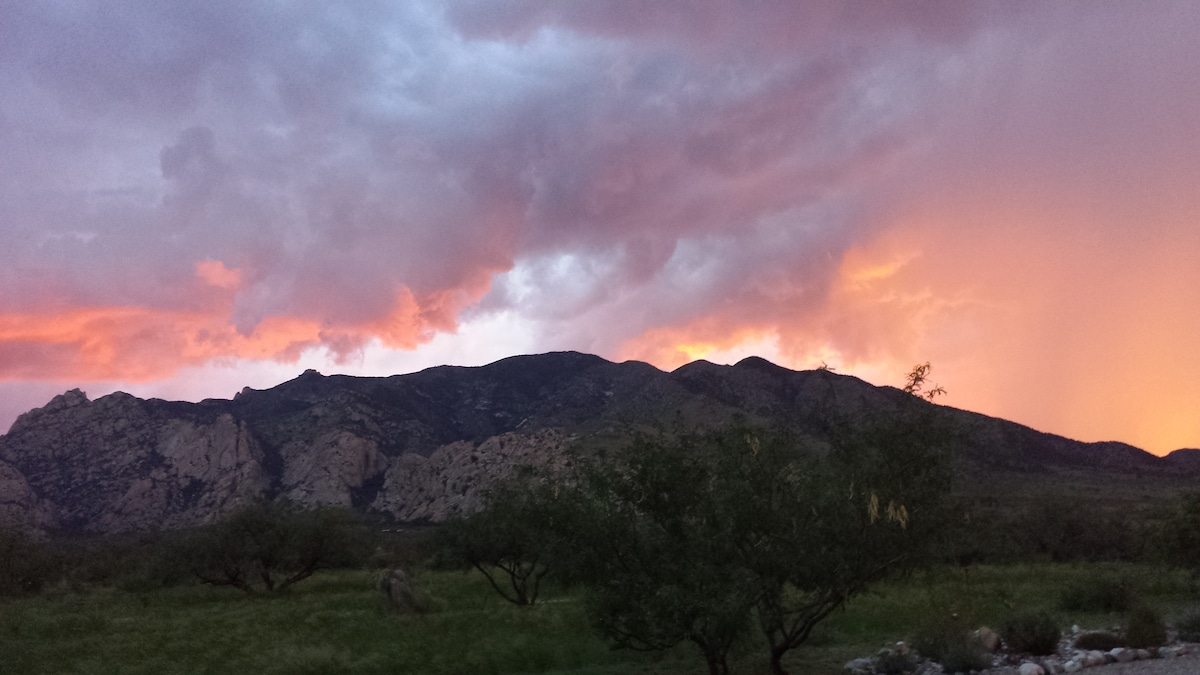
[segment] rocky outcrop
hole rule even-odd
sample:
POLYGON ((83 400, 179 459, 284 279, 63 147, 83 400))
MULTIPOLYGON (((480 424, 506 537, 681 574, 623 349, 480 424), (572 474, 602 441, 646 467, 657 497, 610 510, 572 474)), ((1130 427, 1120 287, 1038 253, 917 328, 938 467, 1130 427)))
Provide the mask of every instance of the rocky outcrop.
POLYGON ((361 490, 372 481, 381 477, 388 466, 388 459, 380 451, 376 442, 341 429, 331 429, 311 439, 298 439, 288 443, 283 449, 282 495, 291 501, 308 505, 329 505, 349 507, 355 504, 355 492, 361 490))
POLYGON ((55 523, 49 506, 40 499, 23 475, 14 467, 6 462, 0 460, 0 528, 41 529, 53 527, 55 523))
POLYGON ((567 439, 555 430, 544 430, 531 435, 506 434, 492 438, 477 446, 469 442, 457 442, 441 447, 427 458, 416 454, 404 455, 394 462, 387 472, 382 492, 372 505, 372 509, 387 513, 401 521, 427 520, 437 522, 459 513, 470 512, 478 507, 484 491, 498 479, 505 477, 519 466, 547 467, 552 468, 564 462, 567 439))
MULTIPOLYGON (((248 430, 228 413, 179 415, 180 410, 164 402, 143 401, 126 394, 113 394, 93 402, 77 389, 53 399, 49 405, 21 416, 0 444, 0 457, 22 475, 44 511, 54 514, 43 522, 61 529, 106 532, 157 527, 181 527, 207 522, 231 509, 262 496, 267 485, 262 468, 262 452, 248 430)), ((34 520, 39 517, 36 507, 31 513, 34 520)))

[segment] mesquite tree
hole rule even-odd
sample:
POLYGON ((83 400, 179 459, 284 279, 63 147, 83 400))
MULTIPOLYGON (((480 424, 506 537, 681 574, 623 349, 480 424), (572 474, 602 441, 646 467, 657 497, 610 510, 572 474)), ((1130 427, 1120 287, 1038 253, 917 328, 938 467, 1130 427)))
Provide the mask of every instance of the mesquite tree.
POLYGON ((365 535, 346 510, 331 508, 302 510, 287 504, 258 504, 240 509, 218 523, 198 531, 187 537, 177 552, 179 561, 204 583, 229 586, 251 593, 261 590, 278 593, 311 576, 318 570, 352 564, 364 557, 365 535))
POLYGON ((950 463, 937 439, 921 427, 920 418, 897 417, 847 428, 830 439, 802 438, 736 426, 716 434, 644 436, 614 458, 592 464, 575 484, 589 510, 579 521, 574 569, 586 583, 594 625, 618 646, 640 649, 666 648, 685 640, 697 645, 712 675, 727 674, 729 650, 756 625, 766 639, 773 673, 784 673, 782 660, 788 652, 805 642, 819 623, 874 582, 923 560, 946 516, 950 463))

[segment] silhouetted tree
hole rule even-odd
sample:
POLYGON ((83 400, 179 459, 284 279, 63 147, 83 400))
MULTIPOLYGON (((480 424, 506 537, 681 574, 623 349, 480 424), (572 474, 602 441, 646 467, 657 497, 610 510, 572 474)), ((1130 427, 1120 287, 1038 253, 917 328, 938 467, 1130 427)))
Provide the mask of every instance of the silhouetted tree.
POLYGON ((848 426, 832 439, 819 440, 763 433, 739 425, 713 435, 644 436, 610 461, 592 464, 577 483, 591 512, 580 518, 586 538, 576 547, 576 568, 586 581, 595 626, 620 647, 662 649, 686 640, 697 644, 712 674, 728 673, 728 653, 754 620, 769 644, 772 673, 783 673, 782 657, 809 638, 814 627, 847 601, 887 575, 924 561, 946 517, 950 470, 943 439, 929 421, 907 409, 880 420, 848 426))
POLYGON ((200 530, 187 537, 177 551, 181 562, 199 579, 206 584, 231 586, 250 593, 260 589, 270 592, 282 591, 323 569, 356 564, 364 558, 366 541, 363 530, 345 509, 325 508, 302 510, 288 504, 259 504, 241 509, 215 525, 200 530))
POLYGON ((1160 549, 1167 562, 1178 567, 1190 570, 1194 576, 1200 575, 1200 492, 1190 492, 1180 497, 1174 510, 1164 523, 1160 539, 1160 549))
POLYGON ((571 529, 565 524, 571 513, 565 501, 565 495, 556 481, 523 466, 511 476, 496 483, 485 493, 481 510, 446 523, 440 532, 441 548, 453 560, 478 570, 504 599, 521 606, 532 605, 537 601, 542 580, 553 568, 563 535, 571 529))

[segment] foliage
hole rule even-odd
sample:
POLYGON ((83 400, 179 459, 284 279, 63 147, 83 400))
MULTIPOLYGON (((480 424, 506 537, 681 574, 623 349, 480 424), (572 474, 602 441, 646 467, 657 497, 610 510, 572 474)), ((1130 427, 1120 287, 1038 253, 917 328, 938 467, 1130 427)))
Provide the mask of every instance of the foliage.
POLYGON ((1016 652, 1037 655, 1048 655, 1056 652, 1061 632, 1055 619, 1046 612, 1028 612, 1015 615, 1006 622, 1001 634, 1009 649, 1016 652))
POLYGON ((1120 636, 1114 633, 1107 631, 1092 631, 1081 634, 1075 641, 1074 648, 1081 650, 1091 650, 1108 651, 1112 649, 1125 646, 1125 640, 1120 636))
POLYGON ((941 395, 945 395, 947 391, 939 385, 935 384, 928 386, 927 381, 932 369, 930 362, 915 366, 906 377, 906 383, 902 390, 917 397, 930 401, 941 395))
POLYGON ((1188 642, 1196 642, 1200 641, 1200 610, 1192 610, 1177 621, 1175 625, 1180 640, 1188 642))
POLYGON ((1131 610, 1125 629, 1125 640, 1128 646, 1134 648, 1148 648, 1161 646, 1167 642, 1167 627, 1160 613, 1153 608, 1146 605, 1141 605, 1131 610))
POLYGON ((26 533, 18 530, 0 528, 0 597, 38 593, 44 586, 55 581, 60 575, 60 559, 46 543, 36 540, 26 533))
POLYGON ((221 522, 193 533, 174 546, 172 550, 176 562, 206 584, 230 586, 251 593, 261 589, 269 592, 282 591, 323 569, 355 566, 364 559, 366 542, 363 531, 347 510, 331 508, 300 510, 286 503, 253 505, 237 511, 221 522))
POLYGON ((946 665, 946 660, 957 658, 961 660, 966 656, 973 653, 986 654, 986 650, 969 626, 958 614, 941 611, 934 611, 924 616, 918 623, 910 641, 911 646, 921 655, 946 665))
POLYGON ((992 663, 991 655, 979 645, 977 641, 969 639, 951 644, 939 662, 942 666, 945 673, 968 673, 986 670, 991 667, 992 663))
POLYGON ((893 650, 886 650, 877 659, 875 665, 876 672, 886 675, 901 675, 914 672, 920 663, 913 653, 893 650))
MULTIPOLYGON (((551 672, 561 675, 623 675, 627 673, 695 675, 697 662, 691 644, 652 654, 613 649, 590 628, 581 590, 548 586, 534 611, 512 605, 497 596, 480 574, 416 571, 412 581, 438 599, 435 612, 420 616, 387 611, 379 596, 377 571, 322 571, 282 595, 247 596, 233 589, 192 584, 131 591, 121 586, 84 586, 78 593, 55 583, 35 596, 0 599, 0 643, 4 656, 3 672, 37 675, 92 672, 131 675, 181 675, 187 673, 261 673, 268 675, 325 672, 350 674, 415 673, 422 675, 456 675, 463 672, 503 675, 551 672)), ((905 636, 931 600, 971 615, 970 625, 1000 625, 1010 611, 1004 602, 1037 609, 1055 601, 1053 590, 1065 580, 1100 567, 1038 564, 972 567, 967 584, 960 568, 937 568, 882 582, 828 618, 799 654, 791 653, 785 663, 791 675, 826 675, 839 671, 848 659, 874 653, 881 645, 905 636)), ((1146 598, 1165 611, 1192 597, 1186 573, 1149 566, 1122 566, 1122 574, 1151 576, 1171 583, 1145 585, 1146 598)), ((764 673, 765 659, 737 649, 730 665, 738 673, 764 673)), ((1095 621, 1095 616, 1064 615, 1065 623, 1095 621)))
POLYGON ((783 655, 806 641, 816 626, 852 598, 889 574, 922 564, 943 520, 950 465, 923 417, 899 414, 866 423, 832 425, 828 442, 765 433, 738 424, 719 433, 644 436, 608 462, 591 464, 577 484, 584 511, 576 566, 588 584, 596 626, 619 646, 658 650, 688 639, 699 647, 712 674, 727 672, 727 655, 749 625, 751 616, 769 644, 772 672, 783 673, 783 655))
POLYGON ((1173 511, 1164 524, 1160 538, 1160 549, 1166 561, 1176 566, 1190 570, 1194 574, 1200 574, 1200 492, 1192 492, 1181 496, 1173 511))
POLYGON ((519 606, 533 605, 537 601, 542 580, 552 569, 557 551, 562 548, 560 536, 569 533, 571 512, 561 487, 547 477, 524 467, 512 476, 498 482, 485 494, 482 508, 477 513, 446 523, 439 533, 440 549, 452 560, 478 570, 501 597, 519 606))
POLYGON ((1111 613, 1129 611, 1137 602, 1137 594, 1130 580, 1107 574, 1100 574, 1069 582, 1061 591, 1059 597, 1059 608, 1066 611, 1102 612, 1111 613))

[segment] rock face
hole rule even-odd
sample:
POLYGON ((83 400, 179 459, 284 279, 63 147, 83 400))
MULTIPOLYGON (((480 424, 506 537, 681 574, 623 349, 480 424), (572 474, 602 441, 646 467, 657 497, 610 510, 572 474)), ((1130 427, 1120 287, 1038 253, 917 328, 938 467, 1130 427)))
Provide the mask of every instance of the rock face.
MULTIPOLYGON (((401 520, 439 520, 474 507, 487 484, 521 464, 546 465, 561 461, 567 446, 603 448, 624 442, 636 430, 707 427, 740 417, 812 436, 830 414, 860 419, 913 400, 904 392, 825 371, 791 371, 753 357, 730 367, 697 361, 668 374, 639 362, 612 363, 595 356, 569 352, 509 358, 480 368, 442 367, 388 378, 325 377, 313 370, 269 390, 245 389, 233 399, 191 403, 144 400, 119 392, 93 401, 75 389, 20 417, 0 440, 0 525, 97 533, 203 524, 252 500, 286 498, 304 505, 341 505, 401 520)), ((1167 461, 1120 443, 1084 444, 981 415, 919 402, 958 432, 966 464, 987 477, 1002 471, 1029 472, 1132 471, 1144 476, 1200 476, 1200 464, 1183 455, 1167 461)))
POLYGON ((238 423, 230 413, 184 414, 179 404, 142 400, 120 393, 92 402, 76 389, 52 400, 49 405, 21 416, 0 444, 0 456, 21 473, 42 506, 28 515, 29 524, 61 529, 108 532, 149 527, 175 527, 204 523, 231 509, 262 496, 267 485, 263 471, 261 451, 244 423, 238 423))
POLYGON ((493 481, 508 475, 517 466, 552 466, 562 462, 566 440, 556 430, 544 430, 528 435, 510 433, 490 438, 477 446, 465 441, 443 446, 426 458, 414 453, 402 456, 388 469, 382 491, 372 505, 373 510, 385 512, 402 521, 428 520, 436 522, 463 511, 469 512, 478 505, 484 489, 493 481))

